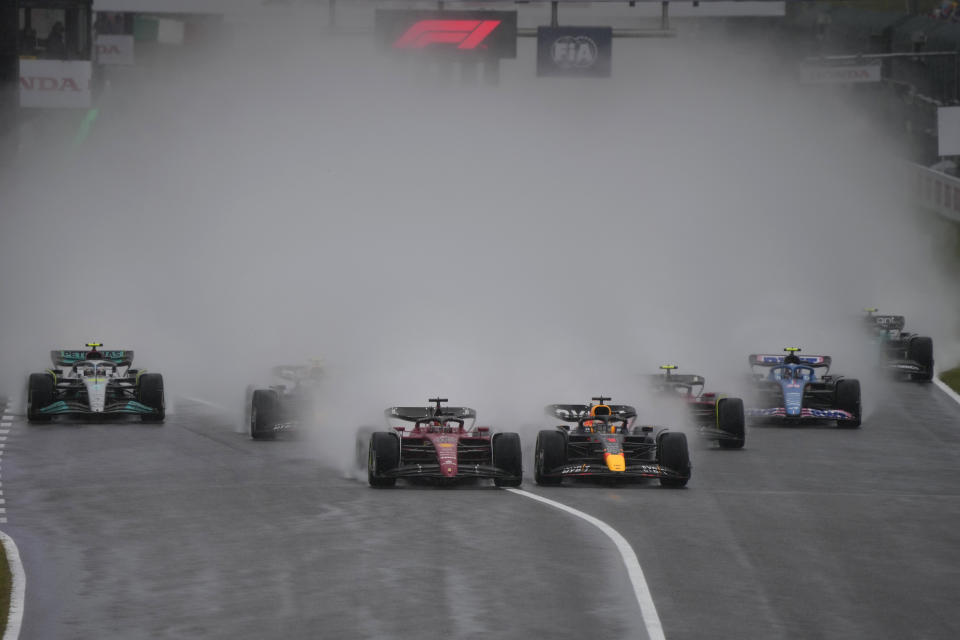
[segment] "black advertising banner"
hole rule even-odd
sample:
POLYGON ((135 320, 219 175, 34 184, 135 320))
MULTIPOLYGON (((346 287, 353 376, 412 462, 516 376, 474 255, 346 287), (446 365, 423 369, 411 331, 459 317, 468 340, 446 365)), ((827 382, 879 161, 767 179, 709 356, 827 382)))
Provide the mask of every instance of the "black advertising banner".
POLYGON ((517 16, 516 11, 403 10, 378 9, 375 14, 375 33, 382 49, 400 52, 425 51, 448 54, 454 57, 516 58, 517 16))
POLYGON ((612 47, 612 27, 544 27, 537 28, 537 76, 576 76, 609 77, 611 73, 612 47))

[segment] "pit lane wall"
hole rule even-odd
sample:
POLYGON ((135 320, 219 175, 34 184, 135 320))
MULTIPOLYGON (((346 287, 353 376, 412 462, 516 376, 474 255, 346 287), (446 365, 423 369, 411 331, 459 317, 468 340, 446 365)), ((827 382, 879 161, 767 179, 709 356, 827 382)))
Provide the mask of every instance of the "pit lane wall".
POLYGON ((960 223, 960 178, 955 177, 920 165, 910 165, 911 171, 911 183, 915 198, 917 203, 924 208, 932 211, 949 220, 960 223))

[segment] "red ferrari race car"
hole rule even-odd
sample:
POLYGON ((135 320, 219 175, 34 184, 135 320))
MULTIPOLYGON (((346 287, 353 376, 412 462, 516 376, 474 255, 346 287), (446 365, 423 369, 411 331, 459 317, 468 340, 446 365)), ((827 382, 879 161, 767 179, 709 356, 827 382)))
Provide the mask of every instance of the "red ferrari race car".
POLYGON ((448 400, 440 397, 428 399, 435 406, 419 407, 391 407, 384 412, 391 431, 377 431, 370 434, 367 449, 367 472, 369 484, 374 487, 394 486, 398 478, 429 480, 445 484, 474 479, 490 478, 499 487, 519 486, 522 481, 522 458, 520 438, 516 433, 503 432, 491 433, 489 427, 476 426, 476 412, 473 408, 441 406, 448 400))
POLYGON ((664 373, 651 375, 652 388, 658 393, 677 398, 689 407, 691 421, 702 438, 717 442, 721 449, 741 449, 745 442, 745 423, 744 404, 742 399, 715 392, 704 392, 705 377, 693 374, 676 374, 677 365, 666 364, 660 366, 664 373))

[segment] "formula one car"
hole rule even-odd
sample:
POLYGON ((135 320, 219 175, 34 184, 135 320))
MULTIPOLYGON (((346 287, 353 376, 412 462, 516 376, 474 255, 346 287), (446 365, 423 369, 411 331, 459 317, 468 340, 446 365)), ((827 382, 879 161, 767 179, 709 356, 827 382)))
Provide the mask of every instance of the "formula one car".
POLYGON ((878 308, 865 308, 864 325, 879 348, 880 366, 904 379, 923 381, 932 381, 934 371, 933 345, 931 338, 904 331, 905 317, 898 315, 876 315, 878 308))
POLYGON ((428 399, 435 406, 419 407, 390 407, 384 413, 393 431, 371 433, 368 441, 367 468, 369 484, 374 487, 387 487, 395 485, 397 478, 425 479, 446 484, 468 479, 491 478, 498 487, 520 486, 522 479, 522 456, 519 436, 515 433, 501 432, 491 434, 489 427, 476 426, 476 412, 473 408, 441 406, 449 400, 440 397, 428 399), (394 425, 392 421, 412 423, 412 428, 405 425, 394 425))
POLYGON ((285 365, 273 367, 271 374, 281 382, 266 388, 256 388, 250 385, 247 389, 246 413, 250 437, 256 440, 273 439, 279 433, 296 428, 313 415, 319 383, 324 373, 319 361, 315 360, 308 365, 285 365))
POLYGON ((703 376, 692 374, 676 374, 677 365, 666 364, 660 366, 664 373, 651 375, 652 386, 655 391, 666 396, 678 398, 688 406, 692 423, 702 438, 717 442, 721 449, 738 449, 743 447, 745 442, 745 428, 744 407, 742 399, 713 392, 704 392, 705 380, 703 376))
POLYGON ((788 346, 786 356, 777 355, 753 354, 749 356, 749 361, 755 372, 751 376, 755 389, 756 408, 747 409, 746 416, 756 420, 791 423, 835 421, 838 427, 857 428, 861 423, 861 404, 860 383, 856 379, 824 374, 818 377, 816 370, 821 368, 829 371, 831 360, 830 356, 799 355, 800 348, 788 346), (768 370, 766 374, 756 372, 758 368, 768 370))
POLYGON ((134 354, 133 350, 98 350, 100 343, 87 343, 88 350, 51 350, 52 367, 43 373, 34 373, 29 376, 27 417, 31 423, 50 422, 55 415, 139 415, 144 422, 162 422, 165 416, 163 381, 161 374, 131 368, 134 354))
POLYGON ((632 480, 657 478, 664 487, 681 487, 686 485, 691 475, 691 466, 685 434, 651 426, 633 426, 637 413, 633 406, 606 404, 611 398, 599 396, 591 399, 597 404, 554 404, 546 407, 547 414, 567 423, 550 430, 540 430, 535 447, 535 481, 541 485, 558 485, 566 478, 632 480))

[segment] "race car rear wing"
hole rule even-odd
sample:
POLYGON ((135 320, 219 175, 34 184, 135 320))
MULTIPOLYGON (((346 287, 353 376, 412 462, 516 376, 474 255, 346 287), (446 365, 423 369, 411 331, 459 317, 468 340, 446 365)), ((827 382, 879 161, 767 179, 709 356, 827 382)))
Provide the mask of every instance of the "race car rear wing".
POLYGON ((705 377, 694 374, 671 374, 670 375, 662 374, 650 374, 652 384, 656 385, 673 384, 689 386, 705 386, 705 377))
MULTIPOLYGON (((590 417, 591 405, 577 404, 552 404, 545 408, 546 414, 566 422, 578 422, 581 418, 590 417)), ((623 419, 629 419, 637 416, 637 411, 634 407, 626 405, 604 405, 609 407, 612 415, 616 416, 623 419)))
POLYGON ((283 380, 296 381, 307 379, 318 379, 322 377, 323 373, 323 369, 317 366, 303 365, 277 365, 270 370, 274 376, 283 380))
MULTIPOLYGON (((768 354, 751 354, 749 357, 750 366, 769 367, 777 366, 784 364, 786 356, 782 355, 768 354)), ((797 355, 796 358, 802 364, 817 368, 829 368, 833 359, 829 356, 809 355, 797 355)))
POLYGON ((905 326, 905 317, 901 315, 875 315, 868 318, 876 328, 886 330, 902 330, 905 326))
POLYGON ((434 418, 446 418, 462 420, 472 419, 476 420, 476 410, 466 407, 453 407, 443 406, 438 414, 435 407, 410 407, 398 406, 389 408, 384 411, 385 416, 388 420, 393 419, 414 422, 425 419, 434 418))
MULTIPOLYGON (((53 364, 58 367, 68 367, 80 362, 88 359, 89 351, 81 350, 52 350, 50 353, 53 364)), ((134 350, 99 350, 100 359, 109 361, 119 366, 131 366, 134 355, 134 350)))

